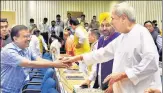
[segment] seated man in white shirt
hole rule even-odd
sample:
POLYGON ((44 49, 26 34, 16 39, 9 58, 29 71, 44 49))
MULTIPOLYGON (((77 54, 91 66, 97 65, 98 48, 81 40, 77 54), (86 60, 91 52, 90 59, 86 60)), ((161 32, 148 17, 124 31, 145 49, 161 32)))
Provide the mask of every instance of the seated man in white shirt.
POLYGON ((39 40, 36 35, 36 32, 34 32, 38 30, 32 29, 30 30, 31 36, 31 38, 29 46, 31 49, 33 54, 34 52, 35 54, 36 55, 42 57, 40 51, 39 40))
POLYGON ((51 51, 53 61, 60 57, 60 48, 61 48, 63 44, 63 40, 59 37, 56 35, 55 34, 54 32, 53 32, 49 41, 51 42, 50 47, 50 53, 51 51))

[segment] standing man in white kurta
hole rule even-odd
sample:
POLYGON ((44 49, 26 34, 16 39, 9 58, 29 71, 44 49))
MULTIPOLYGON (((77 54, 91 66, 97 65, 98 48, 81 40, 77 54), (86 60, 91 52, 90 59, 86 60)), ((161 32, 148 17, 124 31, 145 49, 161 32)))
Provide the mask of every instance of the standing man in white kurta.
POLYGON ((107 78, 103 81, 105 82, 109 80, 109 88, 104 92, 107 93, 143 93, 145 89, 150 87, 152 88, 156 88, 161 90, 162 86, 161 84, 161 80, 158 68, 159 56, 157 52, 157 49, 152 38, 150 34, 146 28, 138 24, 136 24, 135 13, 134 9, 130 5, 125 2, 115 5, 112 11, 112 24, 116 31, 118 31, 122 33, 119 37, 115 39, 105 47, 88 53, 72 57, 70 57, 62 59, 62 61, 66 64, 77 61, 82 60, 81 62, 86 62, 84 63, 88 65, 93 64, 99 62, 105 62, 114 58, 112 74, 106 77, 107 78))

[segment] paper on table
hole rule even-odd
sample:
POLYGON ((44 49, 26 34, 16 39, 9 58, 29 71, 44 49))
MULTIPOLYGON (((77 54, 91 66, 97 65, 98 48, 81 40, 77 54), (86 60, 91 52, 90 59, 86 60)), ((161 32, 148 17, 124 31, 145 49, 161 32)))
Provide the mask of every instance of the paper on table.
POLYGON ((73 88, 73 93, 104 93, 104 91, 100 89, 89 88, 85 88, 83 89, 79 86, 81 85, 74 85, 73 88))

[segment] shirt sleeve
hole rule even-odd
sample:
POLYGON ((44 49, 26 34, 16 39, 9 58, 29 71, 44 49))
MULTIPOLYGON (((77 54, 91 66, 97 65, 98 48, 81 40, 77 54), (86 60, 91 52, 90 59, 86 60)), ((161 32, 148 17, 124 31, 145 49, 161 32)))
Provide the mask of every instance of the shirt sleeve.
POLYGON ((140 41, 141 39, 140 43, 141 41, 141 50, 140 55, 142 59, 139 63, 139 64, 134 66, 131 68, 127 68, 125 71, 128 77, 133 83, 134 85, 138 84, 141 80, 147 79, 145 78, 152 76, 157 70, 158 72, 158 62, 159 62, 158 58, 159 60, 158 56, 159 58, 157 51, 157 49, 152 38, 150 34, 147 30, 145 31, 146 30, 142 31, 140 38, 141 37, 140 41))
POLYGON ((86 38, 86 36, 85 36, 83 31, 81 30, 83 29, 76 29, 78 30, 74 32, 76 32, 76 35, 79 39, 79 43, 82 44, 83 44, 86 38))
POLYGON ((4 50, 3 52, 2 50, 1 57, 1 63, 4 64, 9 65, 15 67, 19 66, 19 65, 22 61, 26 59, 27 58, 21 56, 21 54, 20 56, 16 50, 7 50, 9 51, 4 50))

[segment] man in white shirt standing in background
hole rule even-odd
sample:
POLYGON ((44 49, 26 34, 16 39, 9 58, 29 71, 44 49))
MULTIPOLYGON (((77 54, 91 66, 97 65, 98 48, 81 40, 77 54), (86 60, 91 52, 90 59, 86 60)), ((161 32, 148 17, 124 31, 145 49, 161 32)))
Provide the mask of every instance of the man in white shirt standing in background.
POLYGON ((64 23, 61 19, 61 17, 58 13, 56 16, 56 31, 57 33, 55 34, 63 39, 63 33, 64 27, 64 23))
POLYGON ((38 29, 40 30, 41 34, 43 37, 47 45, 48 43, 48 33, 49 27, 47 23, 48 22, 48 18, 44 18, 43 21, 43 23, 39 24, 39 28, 38 29))
POLYGON ((154 88, 158 89, 162 92, 162 87, 158 64, 159 62, 159 56, 157 50, 157 49, 152 38, 150 34, 146 28, 139 24, 136 24, 135 11, 132 6, 125 2, 121 2, 123 3, 117 4, 113 7, 112 14, 112 24, 116 31, 118 31, 122 33, 119 37, 114 40, 104 48, 101 48, 92 52, 72 57, 69 57, 62 59, 65 64, 70 64, 70 63, 78 61, 83 62, 88 65, 96 63, 104 62, 110 60, 114 58, 112 74, 108 75, 104 81, 105 82, 109 81, 109 88, 104 92, 107 93, 143 93, 145 89, 150 88, 154 88))

